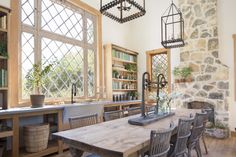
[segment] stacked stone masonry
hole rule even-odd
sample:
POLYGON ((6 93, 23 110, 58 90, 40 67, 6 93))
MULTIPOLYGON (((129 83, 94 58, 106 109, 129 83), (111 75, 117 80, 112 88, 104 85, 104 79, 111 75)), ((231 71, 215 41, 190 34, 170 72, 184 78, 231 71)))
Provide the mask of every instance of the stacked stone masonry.
POLYGON ((192 74, 193 82, 187 83, 175 83, 173 90, 184 94, 181 98, 177 99, 175 103, 180 106, 186 106, 188 102, 195 101, 202 101, 207 102, 215 106, 216 115, 216 119, 217 119, 226 124, 228 124, 229 117, 228 113, 229 99, 229 71, 228 67, 221 62, 219 58, 219 47, 217 19, 217 0, 179 0, 179 6, 181 11, 182 11, 185 22, 185 38, 186 46, 180 49, 180 66, 190 66, 194 72, 192 74))

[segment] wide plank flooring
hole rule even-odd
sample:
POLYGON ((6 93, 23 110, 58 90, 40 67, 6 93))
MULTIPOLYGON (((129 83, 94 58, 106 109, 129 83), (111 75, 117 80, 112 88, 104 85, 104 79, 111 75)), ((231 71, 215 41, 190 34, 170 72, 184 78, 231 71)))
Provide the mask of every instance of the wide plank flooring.
MULTIPOLYGON (((208 147, 209 154, 206 155, 205 151, 202 145, 202 148, 201 146, 203 157, 236 157, 236 137, 233 137, 228 139, 222 140, 210 138, 206 138, 206 142, 208 147)), ((53 155, 49 157, 71 157, 70 153, 67 150, 64 154, 58 155, 53 155)), ((196 157, 196 155, 193 151, 193 157, 196 157)))

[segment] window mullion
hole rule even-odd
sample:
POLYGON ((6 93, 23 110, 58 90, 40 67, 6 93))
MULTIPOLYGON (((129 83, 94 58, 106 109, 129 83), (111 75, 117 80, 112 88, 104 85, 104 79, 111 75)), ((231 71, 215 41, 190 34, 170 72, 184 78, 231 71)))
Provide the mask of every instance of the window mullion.
POLYGON ((87 21, 84 11, 83 14, 83 36, 84 48, 84 52, 83 50, 84 54, 84 94, 85 98, 88 98, 88 54, 87 39, 87 21))
POLYGON ((40 47, 41 39, 39 38, 40 24, 39 26, 40 20, 39 21, 40 17, 39 19, 40 15, 40 6, 41 0, 35 0, 35 6, 36 12, 34 17, 35 19, 35 59, 34 57, 35 63, 40 63, 41 59, 40 54, 40 50, 41 52, 40 47))

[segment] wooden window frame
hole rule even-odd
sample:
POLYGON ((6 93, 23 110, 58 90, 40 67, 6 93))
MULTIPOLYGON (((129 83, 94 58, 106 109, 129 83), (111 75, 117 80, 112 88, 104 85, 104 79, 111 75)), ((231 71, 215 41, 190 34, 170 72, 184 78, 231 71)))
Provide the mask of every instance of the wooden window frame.
POLYGON ((149 72, 151 76, 152 79, 152 57, 159 54, 167 54, 168 60, 168 68, 169 66, 168 71, 168 91, 170 94, 171 90, 171 56, 170 49, 161 48, 159 49, 151 50, 146 52, 146 64, 147 72, 149 72))
MULTIPOLYGON (((236 34, 233 35, 234 45, 234 75, 236 75, 236 34)), ((234 99, 236 102, 236 77, 234 77, 234 85, 235 87, 234 88, 235 92, 234 99)))
MULTIPOLYGON (((11 42, 9 44, 10 50, 9 64, 10 62, 9 73, 9 106, 12 107, 16 107, 30 105, 29 100, 23 101, 21 99, 21 82, 20 80, 21 72, 19 68, 20 64, 21 48, 20 50, 21 44, 20 46, 21 22, 20 16, 19 14, 21 7, 20 1, 15 1, 17 2, 11 3, 11 10, 12 8, 10 23, 11 21, 10 30, 10 40, 11 42)), ((96 69, 96 78, 95 85, 96 83, 95 92, 95 98, 99 98, 103 96, 96 93, 102 93, 100 90, 104 88, 103 79, 103 75, 101 75, 103 70, 102 67, 102 17, 100 12, 94 8, 85 3, 80 1, 81 0, 67 0, 67 3, 70 3, 83 10, 95 16, 96 16, 96 43, 97 47, 96 48, 97 51, 96 56, 96 61, 95 65, 96 69)), ((52 99, 45 102, 48 103, 56 103, 62 101, 60 98, 60 100, 56 99, 52 99)))

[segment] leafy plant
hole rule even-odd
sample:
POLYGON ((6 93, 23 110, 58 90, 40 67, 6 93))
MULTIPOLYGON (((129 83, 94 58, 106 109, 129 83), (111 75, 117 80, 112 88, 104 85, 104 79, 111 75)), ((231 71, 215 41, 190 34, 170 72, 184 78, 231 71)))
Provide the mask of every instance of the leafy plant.
POLYGON ((35 93, 38 94, 40 94, 40 89, 41 85, 45 82, 43 82, 43 78, 49 73, 53 65, 54 64, 50 64, 46 66, 42 69, 41 67, 41 63, 37 63, 39 64, 33 64, 33 67, 26 76, 27 82, 29 84, 35 89, 35 93))
POLYGON ((181 77, 185 79, 189 77, 191 75, 192 71, 193 70, 189 67, 183 67, 181 71, 181 77))
POLYGON ((174 76, 177 78, 181 76, 181 69, 177 67, 175 67, 173 71, 174 76))
POLYGON ((114 77, 117 78, 117 77, 119 74, 120 73, 116 70, 112 70, 114 71, 112 72, 114 77))
POLYGON ((131 71, 137 71, 137 69, 136 65, 132 64, 126 64, 124 65, 126 70, 131 71))
POLYGON ((7 48, 7 43, 5 42, 0 42, 0 55, 6 57, 8 57, 7 48))
POLYGON ((228 126, 227 125, 222 123, 221 121, 217 119, 215 122, 215 126, 213 127, 220 129, 228 129, 228 126))

